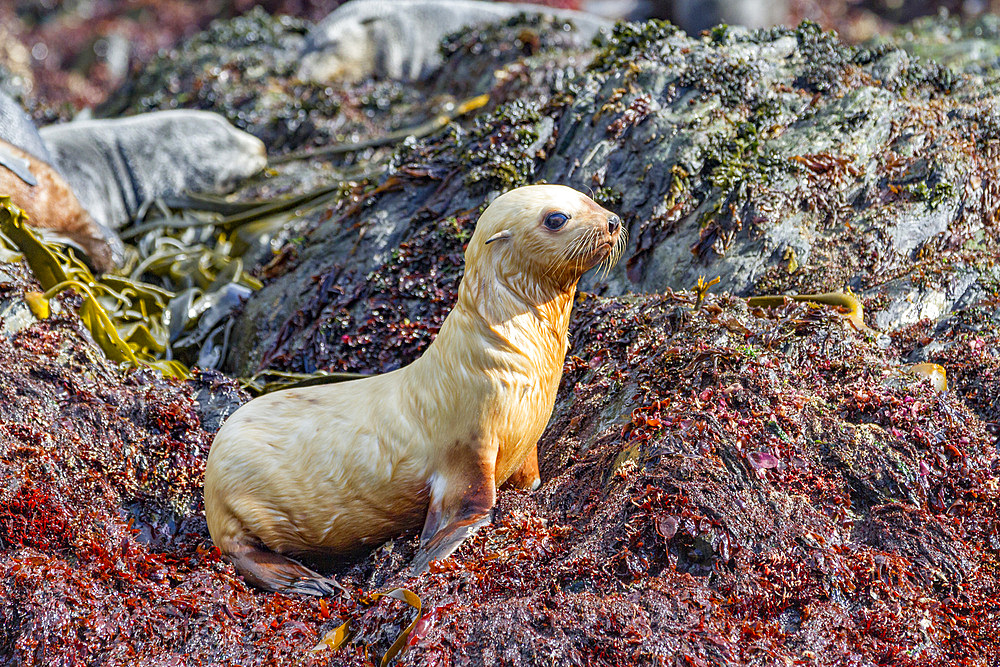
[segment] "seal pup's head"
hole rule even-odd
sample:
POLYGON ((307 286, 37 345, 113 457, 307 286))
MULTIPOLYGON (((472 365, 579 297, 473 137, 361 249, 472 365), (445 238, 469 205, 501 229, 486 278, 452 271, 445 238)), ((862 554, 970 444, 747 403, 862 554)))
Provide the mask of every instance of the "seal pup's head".
POLYGON ((483 279, 488 272, 515 290, 566 292, 573 289, 581 276, 588 270, 603 262, 609 270, 623 253, 627 237, 619 216, 601 207, 589 197, 569 187, 558 185, 535 185, 518 188, 502 195, 492 202, 480 218, 466 253, 466 271, 477 271, 483 279))

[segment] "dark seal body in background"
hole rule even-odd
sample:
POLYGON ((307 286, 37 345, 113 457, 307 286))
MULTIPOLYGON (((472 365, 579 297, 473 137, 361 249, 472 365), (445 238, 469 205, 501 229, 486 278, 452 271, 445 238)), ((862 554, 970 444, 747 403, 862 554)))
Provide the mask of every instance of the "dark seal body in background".
POLYGON ((496 3, 477 0, 353 0, 342 5, 317 24, 309 34, 302 52, 299 79, 320 83, 355 82, 370 76, 383 79, 422 80, 442 63, 438 45, 443 37, 460 29, 505 20, 521 13, 553 16, 572 21, 578 31, 589 37, 613 24, 609 20, 592 14, 529 4, 496 3))
POLYGON ((33 122, 17 102, 0 91, 0 195, 11 197, 11 202, 26 213, 29 225, 42 232, 46 238, 67 241, 77 246, 86 253, 95 269, 102 271, 111 270, 122 261, 123 253, 122 244, 116 235, 107 228, 97 223, 81 203, 64 177, 53 165, 53 158, 33 122))
POLYGON ((65 176, 83 205, 99 223, 113 229, 119 229, 134 218, 142 206, 156 198, 186 192, 216 193, 228 190, 244 179, 262 170, 266 165, 266 150, 260 140, 234 127, 219 115, 208 111, 173 110, 149 113, 120 119, 75 121, 43 128, 40 134, 53 155, 57 167, 65 176))

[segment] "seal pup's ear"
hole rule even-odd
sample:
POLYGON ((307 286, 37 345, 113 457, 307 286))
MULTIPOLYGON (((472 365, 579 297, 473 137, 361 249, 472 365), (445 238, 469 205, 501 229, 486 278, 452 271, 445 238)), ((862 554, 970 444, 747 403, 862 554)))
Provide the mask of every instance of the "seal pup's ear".
POLYGON ((499 232, 498 232, 485 241, 484 246, 498 240, 505 240, 511 238, 512 234, 510 229, 505 229, 499 232))

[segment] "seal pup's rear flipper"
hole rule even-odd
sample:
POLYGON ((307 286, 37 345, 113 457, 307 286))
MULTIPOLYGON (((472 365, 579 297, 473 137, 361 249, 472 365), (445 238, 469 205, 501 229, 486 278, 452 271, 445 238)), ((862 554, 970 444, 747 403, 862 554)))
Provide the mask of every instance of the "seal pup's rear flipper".
POLYGON ((349 595, 348 591, 332 578, 325 577, 292 559, 265 548, 242 543, 227 554, 230 561, 248 583, 272 592, 293 593, 324 597, 339 594, 349 595))
POLYGON ((446 558, 458 548, 463 541, 492 519, 492 509, 496 499, 496 488, 493 468, 492 464, 473 472, 466 469, 454 480, 449 480, 437 472, 430 480, 430 503, 418 550, 411 566, 411 574, 417 575, 427 571, 430 561, 446 558))

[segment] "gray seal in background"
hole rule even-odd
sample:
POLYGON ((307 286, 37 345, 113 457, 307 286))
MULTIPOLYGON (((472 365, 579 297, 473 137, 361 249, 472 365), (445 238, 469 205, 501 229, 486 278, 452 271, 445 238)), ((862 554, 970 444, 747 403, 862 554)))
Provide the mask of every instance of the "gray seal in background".
POLYGON ((98 223, 112 229, 120 229, 136 216, 143 204, 156 198, 188 191, 220 193, 231 189, 242 180, 262 170, 267 164, 265 147, 260 140, 234 127, 219 115, 208 111, 172 110, 113 120, 84 120, 45 127, 40 132, 54 159, 54 164, 66 178, 81 203, 98 223))
POLYGON ((114 232, 98 224, 81 204, 64 178, 48 164, 13 144, 0 140, 0 195, 7 197, 27 215, 27 223, 48 240, 58 240, 72 244, 81 249, 90 258, 91 264, 97 271, 108 271, 120 265, 124 256, 122 243, 114 232))
POLYGON ((753 29, 773 26, 786 21, 788 17, 788 0, 672 0, 668 2, 660 0, 654 4, 661 6, 669 5, 666 11, 670 19, 689 34, 696 36, 703 31, 720 24, 737 25, 753 29))
POLYGON ((32 120, 16 101, 4 92, 0 91, 0 139, 18 148, 51 165, 53 161, 48 149, 43 142, 35 125, 32 120))
POLYGON ((298 75, 301 80, 321 83, 354 82, 370 76, 402 80, 422 80, 443 63, 438 48, 442 37, 463 28, 504 20, 522 13, 554 16, 572 21, 579 32, 589 38, 600 30, 612 26, 612 21, 591 14, 530 4, 497 3, 475 0, 353 0, 340 6, 316 25, 308 35, 302 53, 298 75))

